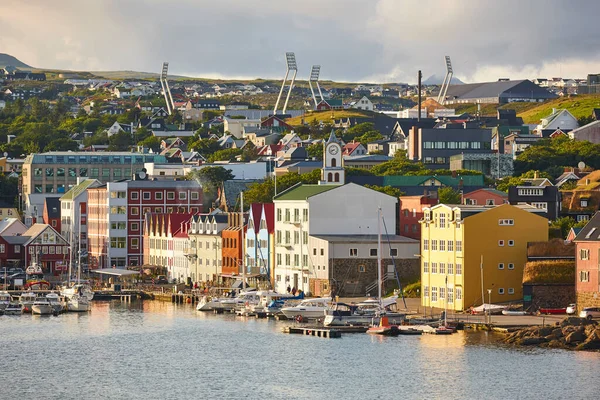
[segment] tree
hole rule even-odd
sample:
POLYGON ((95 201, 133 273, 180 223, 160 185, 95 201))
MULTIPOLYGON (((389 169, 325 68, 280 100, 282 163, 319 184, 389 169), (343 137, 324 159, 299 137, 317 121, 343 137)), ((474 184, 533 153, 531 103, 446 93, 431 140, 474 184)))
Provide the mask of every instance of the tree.
POLYGON ((400 189, 389 186, 368 185, 368 184, 364 187, 392 196, 397 198, 403 195, 405 194, 400 190, 400 189))
POLYGON ((258 157, 258 150, 256 147, 253 142, 247 141, 242 150, 241 157, 241 161, 246 162, 253 161, 251 160, 256 160, 258 157))
POLYGON ((127 133, 123 131, 119 131, 119 132, 109 137, 108 141, 109 145, 107 149, 109 151, 124 151, 129 150, 130 146, 132 145, 132 141, 131 134, 127 133))
POLYGON ((158 152, 160 149, 161 139, 152 135, 138 142, 138 146, 143 146, 147 148, 152 149, 153 152, 158 152))
POLYGON ((561 217, 551 222, 550 227, 559 230, 562 238, 565 239, 572 228, 582 227, 586 225, 588 221, 582 221, 578 222, 574 219, 570 217, 564 216, 566 217, 561 217))
POLYGON ((77 143, 69 138, 63 138, 58 138, 52 141, 44 147, 44 152, 53 151, 78 151, 79 147, 77 143))
POLYGON ((549 174, 545 172, 535 171, 528 171, 517 177, 507 177, 497 181, 496 189, 501 191, 508 192, 509 188, 513 186, 518 186, 523 185, 526 179, 532 179, 536 177, 540 178, 544 178, 553 179, 549 174))
POLYGON ((216 199, 218 188, 222 186, 225 181, 233 179, 234 176, 230 170, 223 167, 209 167, 211 166, 190 172, 185 178, 189 180, 195 180, 201 184, 203 189, 203 194, 207 204, 211 204, 216 199))
POLYGON ((383 139, 383 136, 377 131, 370 131, 353 140, 360 142, 363 146, 367 147, 368 143, 383 139))
POLYGON ((305 148, 309 157, 313 158, 319 161, 323 161, 323 144, 317 143, 316 144, 312 144, 305 148))
POLYGON ((217 151, 209 155, 208 160, 209 162, 222 161, 234 161, 237 156, 242 154, 242 149, 236 148, 228 148, 230 149, 225 149, 217 151))
POLYGON ((442 187, 438 189, 438 197, 439 203, 446 204, 461 204, 462 197, 460 192, 456 190, 450 186, 445 186, 447 187, 442 187))

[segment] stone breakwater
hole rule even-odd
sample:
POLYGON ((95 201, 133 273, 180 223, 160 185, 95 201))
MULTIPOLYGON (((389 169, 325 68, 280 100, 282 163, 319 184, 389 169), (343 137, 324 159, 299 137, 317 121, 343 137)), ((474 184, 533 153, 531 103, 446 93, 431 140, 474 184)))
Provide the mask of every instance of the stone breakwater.
POLYGON ((517 330, 510 333, 503 339, 504 343, 520 346, 532 346, 580 350, 600 350, 600 328, 595 321, 590 321, 583 318, 573 317, 569 317, 553 326, 537 326, 529 327, 517 330))

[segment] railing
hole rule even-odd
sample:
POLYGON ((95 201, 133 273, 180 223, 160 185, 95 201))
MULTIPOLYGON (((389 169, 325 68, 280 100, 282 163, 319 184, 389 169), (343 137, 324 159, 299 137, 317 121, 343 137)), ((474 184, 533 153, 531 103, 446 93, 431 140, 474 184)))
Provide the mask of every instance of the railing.
MULTIPOLYGON (((381 283, 384 284, 389 280, 391 279, 395 279, 395 273, 393 272, 387 272, 382 276, 381 283)), ((365 291, 368 295, 372 290, 377 289, 377 286, 379 282, 380 281, 376 280, 375 281, 365 287, 365 291)))

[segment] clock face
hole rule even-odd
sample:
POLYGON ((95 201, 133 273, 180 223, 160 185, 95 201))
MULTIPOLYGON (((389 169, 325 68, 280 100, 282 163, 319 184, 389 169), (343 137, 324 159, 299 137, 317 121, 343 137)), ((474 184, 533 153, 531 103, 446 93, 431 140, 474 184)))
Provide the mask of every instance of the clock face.
POLYGON ((330 146, 328 150, 330 154, 335 155, 339 152, 338 146, 332 145, 334 146, 330 146))

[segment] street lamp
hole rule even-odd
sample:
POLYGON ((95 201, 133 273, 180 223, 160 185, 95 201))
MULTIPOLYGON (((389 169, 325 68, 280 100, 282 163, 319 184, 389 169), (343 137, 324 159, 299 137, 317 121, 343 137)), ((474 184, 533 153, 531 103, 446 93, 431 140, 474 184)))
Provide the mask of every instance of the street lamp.
POLYGON ((491 289, 487 289, 488 293, 488 302, 489 306, 488 307, 488 323, 491 324, 491 294, 492 290, 491 289))

